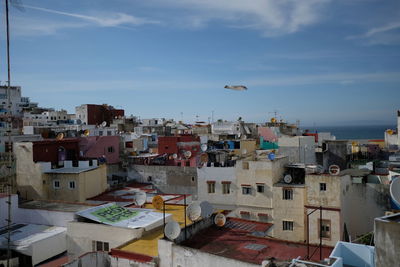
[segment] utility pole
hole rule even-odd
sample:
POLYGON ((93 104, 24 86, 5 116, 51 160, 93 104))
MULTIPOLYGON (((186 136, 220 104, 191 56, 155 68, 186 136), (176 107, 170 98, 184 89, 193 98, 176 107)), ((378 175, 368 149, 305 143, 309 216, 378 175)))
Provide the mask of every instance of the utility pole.
POLYGON ((11 255, 11 223, 12 219, 11 214, 11 207, 13 179, 12 168, 12 144, 11 140, 12 122, 12 115, 11 94, 11 90, 10 85, 11 85, 10 62, 10 45, 9 22, 9 6, 8 0, 5 0, 6 24, 6 41, 7 63, 7 104, 8 108, 7 113, 7 122, 8 145, 7 143, 8 149, 8 166, 7 164, 8 172, 8 198, 7 205, 8 203, 7 233, 7 267, 10 267, 11 255))

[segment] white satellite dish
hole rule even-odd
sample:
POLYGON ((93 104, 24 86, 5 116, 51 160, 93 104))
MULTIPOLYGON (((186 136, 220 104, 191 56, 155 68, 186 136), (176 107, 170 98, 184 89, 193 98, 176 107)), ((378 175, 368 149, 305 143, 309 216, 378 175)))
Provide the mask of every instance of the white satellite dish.
POLYGON ((173 159, 177 159, 178 155, 175 153, 172 155, 173 159))
POLYGON ((144 204, 145 204, 147 197, 145 192, 141 191, 135 194, 135 199, 136 205, 141 206, 144 204))
POLYGON ((330 165, 328 170, 329 172, 329 174, 334 175, 339 175, 340 171, 340 167, 337 165, 330 165))
POLYGON ((212 205, 207 201, 203 201, 200 203, 201 211, 201 216, 202 218, 206 218, 210 217, 213 213, 214 209, 212 205))
POLYGON ((214 221, 215 225, 219 226, 220 227, 224 226, 226 222, 226 218, 225 215, 221 214, 223 213, 219 213, 215 216, 214 221))
POLYGON ((152 153, 153 151, 153 149, 151 148, 149 148, 149 153, 152 153))
POLYGON ((165 236, 172 241, 178 237, 180 235, 181 229, 179 225, 176 221, 170 221, 165 225, 164 232, 165 236))
POLYGON ((102 127, 106 127, 107 123, 106 121, 103 121, 100 126, 102 127))
POLYGON ((184 154, 185 158, 187 158, 187 159, 191 157, 192 155, 191 151, 185 151, 184 154))
POLYGON ((193 222, 197 220, 201 215, 201 208, 199 204, 197 203, 191 203, 187 208, 186 213, 187 211, 187 217, 193 222))
POLYGON ((206 144, 202 144, 201 146, 201 150, 204 152, 207 151, 208 146, 206 144))
POLYGON ((290 174, 286 174, 283 179, 286 184, 288 184, 292 183, 293 179, 293 178, 290 174))
POLYGON ((247 154, 247 149, 242 149, 242 154, 244 154, 242 155, 247 154))

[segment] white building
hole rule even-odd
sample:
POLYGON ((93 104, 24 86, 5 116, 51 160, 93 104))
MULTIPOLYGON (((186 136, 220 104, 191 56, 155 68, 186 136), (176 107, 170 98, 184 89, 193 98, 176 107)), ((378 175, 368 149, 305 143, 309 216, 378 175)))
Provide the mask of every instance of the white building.
POLYGON ((238 135, 241 133, 241 129, 240 122, 238 121, 233 122, 223 121, 218 121, 211 124, 211 130, 212 134, 221 135, 238 135))

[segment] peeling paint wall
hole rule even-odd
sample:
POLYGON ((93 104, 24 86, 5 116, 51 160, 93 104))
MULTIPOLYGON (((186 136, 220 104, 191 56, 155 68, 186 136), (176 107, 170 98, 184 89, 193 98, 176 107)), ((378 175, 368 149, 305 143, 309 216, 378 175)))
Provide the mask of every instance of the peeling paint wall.
POLYGON ((197 196, 197 172, 195 167, 162 166, 138 165, 130 165, 128 168, 128 180, 135 180, 138 182, 147 183, 151 183, 159 190, 163 193, 170 194, 191 194, 197 196))
POLYGON ((389 216, 375 219, 375 232, 374 230, 375 238, 375 253, 376 251, 375 266, 378 267, 397 266, 400 262, 400 255, 399 251, 400 245, 400 216, 398 215, 389 216), (397 220, 388 220, 388 217, 393 217, 393 216, 397 218, 397 220))

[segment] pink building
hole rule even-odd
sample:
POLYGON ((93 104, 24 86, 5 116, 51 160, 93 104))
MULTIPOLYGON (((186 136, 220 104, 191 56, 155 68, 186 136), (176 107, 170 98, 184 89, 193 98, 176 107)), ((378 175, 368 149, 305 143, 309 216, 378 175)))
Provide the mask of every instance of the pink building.
POLYGON ((84 137, 80 138, 79 146, 80 148, 81 157, 86 158, 98 158, 105 157, 107 164, 114 164, 120 162, 119 154, 120 152, 119 148, 120 138, 119 136, 90 136, 88 137, 84 137))

